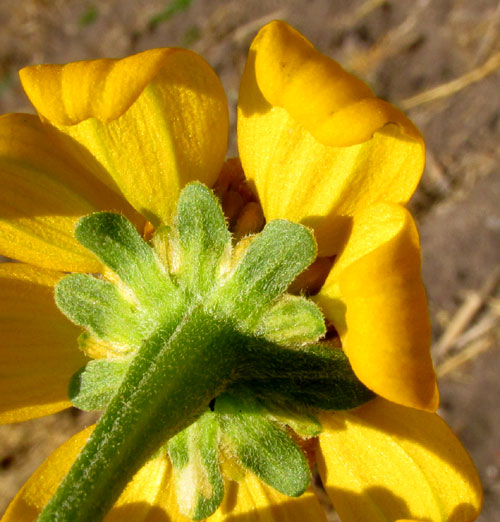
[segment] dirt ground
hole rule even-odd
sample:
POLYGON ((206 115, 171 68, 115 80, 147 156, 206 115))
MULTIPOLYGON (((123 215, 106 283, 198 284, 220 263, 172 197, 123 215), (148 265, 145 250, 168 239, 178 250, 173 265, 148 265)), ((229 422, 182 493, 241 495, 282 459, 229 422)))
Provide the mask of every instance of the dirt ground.
MULTIPOLYGON (((158 46, 185 46, 202 54, 222 78, 232 110, 232 129, 239 82, 249 44, 260 26, 275 18, 284 19, 302 31, 317 47, 340 62, 345 67, 367 81, 378 95, 403 108, 422 130, 428 146, 427 169, 411 206, 419 222, 423 252, 424 273, 434 328, 434 354, 443 402, 440 411, 471 453, 482 477, 485 494, 482 522, 500 522, 500 349, 500 270, 500 72, 500 3, 496 0, 261 0, 141 0, 26 0, 14 2, 0 2, 0 112, 32 111, 18 83, 17 70, 24 65, 47 62, 58 63, 101 56, 118 57, 158 46)), ((38 464, 70 435, 93 420, 73 410, 48 418, 0 428, 0 513, 38 464)), ((232 139, 230 154, 236 154, 236 143, 232 139)))

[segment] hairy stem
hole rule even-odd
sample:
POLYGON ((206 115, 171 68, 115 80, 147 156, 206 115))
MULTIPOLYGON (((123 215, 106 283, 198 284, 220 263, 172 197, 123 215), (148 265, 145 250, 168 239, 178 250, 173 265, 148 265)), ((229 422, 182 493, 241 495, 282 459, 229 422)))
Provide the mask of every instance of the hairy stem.
POLYGON ((142 465, 170 438, 192 422, 207 406, 212 398, 222 391, 231 380, 235 363, 234 359, 235 349, 240 341, 230 325, 214 321, 200 308, 196 308, 186 317, 169 339, 161 330, 144 342, 129 369, 122 384, 106 409, 94 432, 57 491, 39 517, 39 522, 82 522, 91 520, 95 522, 102 520, 129 481, 142 465))

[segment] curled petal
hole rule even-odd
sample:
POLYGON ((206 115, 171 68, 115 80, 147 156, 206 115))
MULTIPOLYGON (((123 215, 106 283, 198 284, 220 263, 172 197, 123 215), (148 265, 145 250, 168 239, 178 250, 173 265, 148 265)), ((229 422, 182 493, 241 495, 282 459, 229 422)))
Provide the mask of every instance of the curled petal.
POLYGON ((256 37, 251 47, 250 54, 255 53, 255 77, 259 88, 263 96, 272 106, 283 107, 289 112, 293 119, 302 124, 320 143, 333 146, 344 146, 356 144, 370 139, 373 133, 388 122, 398 123, 407 135, 420 140, 419 133, 411 122, 400 112, 388 103, 376 98, 370 88, 331 59, 320 53, 298 32, 284 22, 275 21, 264 27, 256 37))
POLYGON ((354 217, 351 233, 347 245, 335 263, 317 298, 327 318, 333 323, 340 335, 343 347, 356 374, 363 383, 379 395, 400 404, 433 411, 439 406, 435 375, 430 354, 430 324, 425 291, 421 277, 420 247, 417 230, 409 212, 400 205, 381 203, 368 208, 354 217))
POLYGON ((22 84, 28 96, 43 119, 55 126, 69 137, 75 154, 87 161, 96 175, 112 188, 118 187, 132 205, 156 226, 169 220, 179 191, 188 181, 199 180, 209 185, 213 184, 223 162, 226 151, 228 127, 228 115, 225 95, 218 78, 206 62, 193 52, 179 49, 154 49, 119 60, 104 59, 72 63, 65 65, 44 65, 25 68, 20 73, 22 84))
POLYGON ((17 263, 5 263, 0 265, 0 336, 2 340, 0 351, 0 423, 18 422, 51 414, 71 406, 67 394, 67 388, 70 377, 87 361, 76 345, 76 339, 80 331, 63 316, 55 305, 53 295, 53 286, 64 274, 17 263))
POLYGON ((411 520, 441 522, 462 522, 475 520, 481 509, 482 491, 478 474, 468 454, 443 420, 436 414, 404 407, 379 398, 354 411, 323 414, 320 419, 324 430, 320 436, 320 453, 318 457, 318 468, 327 492, 343 522, 357 521, 384 522, 391 520, 411 520))
POLYGON ((341 248, 349 231, 350 218, 360 209, 376 201, 406 202, 414 191, 423 171, 424 159, 424 144, 418 131, 404 115, 387 103, 375 97, 368 87, 333 61, 320 53, 299 33, 283 22, 272 22, 260 31, 252 45, 242 80, 238 108, 238 139, 240 155, 245 173, 257 192, 267 219, 285 218, 314 227, 321 257, 336 254, 341 248))

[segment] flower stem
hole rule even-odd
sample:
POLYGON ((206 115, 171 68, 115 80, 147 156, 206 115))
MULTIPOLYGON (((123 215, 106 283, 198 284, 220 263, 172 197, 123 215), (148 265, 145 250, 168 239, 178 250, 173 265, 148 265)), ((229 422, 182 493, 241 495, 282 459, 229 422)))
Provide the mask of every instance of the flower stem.
POLYGON ((134 359, 119 389, 105 411, 94 432, 57 491, 38 518, 39 522, 68 521, 75 522, 92 521, 97 522, 103 519, 126 485, 143 464, 170 438, 193 421, 208 405, 211 399, 221 392, 231 380, 235 366, 235 353, 242 341, 233 327, 225 322, 215 321, 199 306, 191 311, 170 337, 167 332, 159 331, 145 341, 134 359))

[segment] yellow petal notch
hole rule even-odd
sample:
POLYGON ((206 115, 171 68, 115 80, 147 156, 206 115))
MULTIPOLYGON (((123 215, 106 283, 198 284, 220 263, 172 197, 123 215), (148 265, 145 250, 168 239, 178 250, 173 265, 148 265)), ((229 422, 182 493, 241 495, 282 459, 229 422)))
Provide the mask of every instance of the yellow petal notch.
POLYGON ((342 345, 358 378, 377 394, 399 404, 434 411, 438 405, 438 393, 430 352, 430 324, 425 291, 421 277, 420 247, 417 230, 409 212, 400 205, 382 203, 372 206, 355 216, 350 237, 344 250, 336 261, 317 298, 326 316, 334 325, 342 340, 342 345))
POLYGON ((482 489, 477 472, 469 456, 448 426, 438 415, 400 406, 381 399, 376 399, 355 411, 321 415, 323 431, 320 437, 320 453, 318 457, 318 468, 327 492, 342 520, 346 522, 353 521, 383 522, 401 520, 413 520, 433 522, 472 522, 479 514, 482 502, 482 489))
POLYGON ((155 49, 119 60, 106 59, 73 63, 65 65, 44 65, 25 68, 19 73, 25 91, 42 118, 72 138, 75 150, 81 157, 88 156, 99 164, 94 173, 110 186, 109 175, 131 204, 156 226, 169 221, 179 190, 189 181, 198 180, 212 186, 222 165, 226 151, 228 128, 228 114, 225 94, 218 78, 202 58, 190 51, 178 49, 155 49))
POLYGON ((55 306, 53 295, 53 286, 64 274, 17 263, 2 263, 0 267, 0 335, 1 339, 0 358, 1 377, 0 382, 0 423, 8 423, 19 422, 51 414, 71 406, 67 394, 67 388, 70 377, 87 361, 78 349, 76 339, 81 331, 66 319, 55 306))

